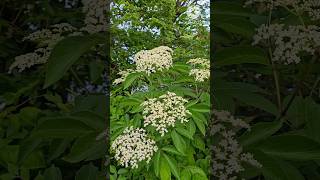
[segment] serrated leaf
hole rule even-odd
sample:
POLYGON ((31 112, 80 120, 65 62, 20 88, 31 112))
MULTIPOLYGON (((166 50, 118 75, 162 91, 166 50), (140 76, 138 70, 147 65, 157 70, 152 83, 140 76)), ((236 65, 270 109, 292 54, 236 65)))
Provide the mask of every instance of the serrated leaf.
POLYGON ((181 137, 174 129, 171 133, 171 137, 174 145, 177 149, 177 150, 183 154, 185 154, 186 150, 187 146, 186 148, 186 144, 183 138, 184 137, 181 137))
POLYGON ((153 163, 154 171, 157 177, 158 176, 159 178, 160 174, 160 167, 161 166, 160 162, 161 164, 160 159, 160 154, 161 156, 160 151, 157 151, 154 157, 153 163))
POLYGON ((169 165, 166 159, 162 156, 161 155, 160 162, 160 179, 163 180, 171 180, 171 173, 169 165))
POLYGON ((174 146, 169 145, 164 147, 163 146, 162 150, 175 155, 185 156, 185 155, 178 151, 174 146))
POLYGON ((304 178, 301 174, 298 169, 288 162, 285 161, 280 159, 263 153, 264 152, 259 151, 255 151, 253 155, 256 160, 262 165, 261 169, 264 176, 267 180, 304 180, 304 178))
POLYGON ((166 159, 169 165, 171 171, 175 177, 179 180, 180 180, 180 175, 179 170, 177 164, 177 163, 171 156, 167 155, 164 153, 163 154, 164 158, 166 159))
POLYGON ((178 126, 175 130, 180 134, 190 139, 191 140, 193 140, 193 134, 189 131, 183 128, 179 127, 178 126))
POLYGON ((138 78, 139 78, 141 74, 139 73, 133 73, 129 74, 126 78, 124 82, 124 89, 126 89, 131 86, 134 81, 138 78))
POLYGON ((100 42, 95 36, 91 35, 87 36, 74 36, 68 37, 58 42, 55 47, 54 47, 48 60, 48 62, 46 70, 46 77, 45 79, 44 88, 46 88, 53 84, 62 78, 69 69, 82 55, 93 47, 100 42))

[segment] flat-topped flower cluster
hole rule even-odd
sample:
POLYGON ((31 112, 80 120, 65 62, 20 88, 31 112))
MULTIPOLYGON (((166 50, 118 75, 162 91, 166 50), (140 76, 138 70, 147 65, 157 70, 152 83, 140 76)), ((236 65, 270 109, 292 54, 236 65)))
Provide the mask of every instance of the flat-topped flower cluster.
POLYGON ((156 142, 150 138, 148 138, 145 130, 141 128, 135 128, 131 126, 125 129, 122 134, 117 137, 112 143, 111 145, 111 149, 115 152, 115 159, 123 166, 127 167, 138 168, 138 163, 142 161, 146 161, 148 164, 151 159, 153 155, 158 149, 157 145, 156 147, 156 142))
POLYGON ((121 76, 121 77, 114 80, 113 84, 116 85, 121 83, 124 82, 127 76, 132 73, 139 72, 144 72, 148 75, 155 72, 165 70, 163 69, 168 69, 173 66, 171 65, 173 64, 172 57, 173 50, 170 48, 166 46, 162 46, 149 50, 143 50, 138 52, 134 57, 134 61, 136 64, 136 69, 129 69, 121 71, 117 74, 121 76))
POLYGON ((167 92, 167 94, 165 94, 159 97, 160 98, 155 98, 149 99, 141 104, 144 108, 143 112, 144 124, 145 127, 149 125, 155 127, 157 131, 162 135, 160 136, 164 136, 164 134, 168 132, 168 128, 170 127, 174 127, 176 122, 180 120, 181 123, 188 122, 187 116, 191 114, 186 108, 184 104, 188 102, 187 100, 182 97, 178 96, 174 93, 170 92, 167 92))
POLYGON ((170 48, 166 46, 161 46, 150 50, 144 50, 140 51, 135 55, 134 60, 136 63, 136 71, 141 72, 145 72, 148 74, 150 74, 157 71, 161 71, 165 69, 169 69, 172 65, 173 64, 172 57, 173 50, 170 48))
MULTIPOLYGON (((149 126, 149 125, 155 127, 157 132, 159 132, 163 137, 166 132, 167 133, 169 127, 174 127, 177 121, 179 121, 182 123, 188 122, 187 115, 192 114, 185 108, 184 104, 188 102, 187 100, 171 92, 167 92, 167 93, 157 98, 153 98, 147 100, 140 105, 144 107, 143 114, 144 122, 144 127, 149 126)), ((147 134, 145 129, 141 128, 134 128, 131 126, 125 129, 123 133, 116 138, 112 143, 111 148, 115 153, 115 159, 123 166, 128 167, 137 168, 139 162, 146 161, 148 164, 154 152, 156 152, 158 148, 157 147, 154 140, 147 138, 147 134)))
POLYGON ((272 61, 287 64, 292 64, 292 63, 296 64, 300 62, 301 58, 299 57, 301 52, 305 52, 313 55, 316 49, 320 47, 320 27, 312 25, 306 27, 302 25, 288 26, 287 27, 283 24, 272 24, 268 26, 264 24, 259 27, 256 31, 257 31, 253 38, 254 40, 253 45, 256 45, 260 43, 266 42, 270 39, 274 46, 272 61))

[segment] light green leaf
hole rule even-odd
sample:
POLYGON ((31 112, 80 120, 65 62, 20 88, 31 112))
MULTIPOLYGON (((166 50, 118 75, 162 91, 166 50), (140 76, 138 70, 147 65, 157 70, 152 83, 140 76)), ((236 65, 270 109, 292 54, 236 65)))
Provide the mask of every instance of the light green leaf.
POLYGON ((183 138, 184 137, 181 137, 174 129, 171 133, 171 137, 175 146, 179 152, 182 152, 180 153, 185 154, 186 150, 187 146, 186 148, 186 144, 183 138))
POLYGON ((180 180, 180 175, 176 160, 171 157, 172 156, 166 155, 164 152, 163 155, 165 159, 166 159, 168 163, 171 170, 171 171, 175 177, 179 180, 180 180))
POLYGON ((161 155, 160 162, 160 179, 163 180, 171 180, 171 173, 169 165, 166 159, 162 156, 161 155))
POLYGON ((163 146, 162 150, 170 153, 176 155, 185 156, 185 154, 183 154, 177 150, 174 146, 169 145, 164 147, 163 146))
POLYGON ((141 73, 132 73, 130 74, 126 77, 126 78, 124 82, 124 89, 126 89, 131 86, 134 81, 138 78, 140 77, 141 73))

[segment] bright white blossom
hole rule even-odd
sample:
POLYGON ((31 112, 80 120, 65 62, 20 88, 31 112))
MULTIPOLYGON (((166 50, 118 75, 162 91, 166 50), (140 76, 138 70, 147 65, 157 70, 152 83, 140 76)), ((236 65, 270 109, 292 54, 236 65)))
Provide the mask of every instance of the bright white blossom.
POLYGON ((145 127, 149 125, 155 127, 158 132, 163 136, 167 132, 169 127, 174 127, 176 123, 179 119, 181 123, 188 122, 187 116, 191 114, 186 108, 184 104, 188 102, 187 100, 182 97, 178 96, 174 93, 170 92, 167 92, 167 93, 157 98, 155 98, 149 99, 141 104, 144 108, 143 112, 144 124, 145 127))
POLYGON ((298 63, 302 60, 299 56, 301 52, 306 52, 310 54, 314 54, 315 50, 320 47, 320 27, 311 25, 306 27, 301 25, 291 26, 286 27, 284 24, 273 24, 269 26, 267 25, 262 25, 256 30, 257 32, 253 38, 254 40, 253 45, 256 45, 260 43, 266 43, 270 39, 274 46, 274 48, 272 60, 276 62, 287 64, 298 63))
POLYGON ((197 82, 201 82, 205 81, 205 80, 210 78, 210 61, 207 59, 199 58, 195 58, 197 59, 191 59, 186 63, 192 64, 195 68, 192 69, 189 73, 189 75, 194 77, 197 82))
POLYGON ((223 111, 213 110, 213 120, 211 125, 210 134, 212 136, 219 141, 215 141, 213 146, 211 148, 213 152, 212 167, 212 172, 214 176, 218 180, 236 180, 239 172, 244 171, 244 167, 242 166, 242 162, 245 162, 260 168, 262 165, 253 158, 252 154, 248 153, 244 153, 242 148, 236 139, 236 133, 238 129, 244 128, 250 130, 250 126, 242 120, 234 118, 229 112, 223 111))
POLYGON ((173 50, 170 48, 166 46, 162 46, 149 50, 144 50, 140 51, 134 56, 134 60, 136 64, 136 70, 139 72, 146 72, 149 76, 149 74, 157 71, 161 71, 165 69, 169 69, 172 65, 173 63, 172 58, 172 54, 173 50))
POLYGON ((259 4, 265 5, 266 9, 274 8, 279 7, 286 7, 293 11, 294 12, 299 14, 306 13, 310 16, 312 20, 319 20, 320 18, 320 1, 318 0, 247 0, 244 5, 246 7, 250 5, 258 3, 259 4))
POLYGON ((115 158, 120 164, 121 165, 125 167, 138 168, 138 163, 144 161, 148 162, 149 163, 153 155, 158 149, 158 148, 155 141, 147 137, 146 131, 144 129, 140 128, 135 128, 131 126, 125 129, 123 133, 116 138, 112 143, 111 145, 111 149, 115 152, 115 158))
POLYGON ((142 50, 135 54, 134 59, 134 60, 136 64, 136 69, 129 69, 121 71, 117 74, 121 76, 121 77, 114 80, 113 85, 116 85, 121 83, 124 82, 127 76, 132 73, 139 72, 144 72, 148 75, 157 71, 161 71, 165 69, 169 69, 172 65, 173 64, 172 59, 172 54, 173 50, 170 48, 166 46, 161 46, 150 50, 142 50))

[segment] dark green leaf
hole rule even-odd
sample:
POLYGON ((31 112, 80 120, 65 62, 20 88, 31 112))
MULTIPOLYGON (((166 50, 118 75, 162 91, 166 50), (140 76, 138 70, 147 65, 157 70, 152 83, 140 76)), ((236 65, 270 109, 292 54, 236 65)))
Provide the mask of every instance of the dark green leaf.
POLYGON ((64 39, 58 42, 58 44, 54 47, 48 60, 48 62, 46 72, 46 76, 45 80, 44 89, 61 79, 73 64, 86 52, 99 43, 99 39, 93 36, 72 36, 64 39))

